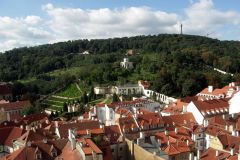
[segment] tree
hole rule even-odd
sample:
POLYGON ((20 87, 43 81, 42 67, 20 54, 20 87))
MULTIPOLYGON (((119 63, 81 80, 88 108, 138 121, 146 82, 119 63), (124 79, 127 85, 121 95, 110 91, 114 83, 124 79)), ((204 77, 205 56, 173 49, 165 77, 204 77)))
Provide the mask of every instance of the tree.
POLYGON ((66 112, 68 111, 68 106, 66 102, 64 102, 63 107, 63 111, 66 112))
POLYGON ((88 102, 88 97, 86 92, 85 90, 82 96, 82 102, 85 104, 89 103, 88 102))
POLYGON ((195 92, 195 88, 196 84, 195 86, 195 81, 191 79, 189 79, 185 81, 182 86, 182 95, 183 97, 188 96, 192 96, 195 92))
POLYGON ((113 96, 112 100, 113 99, 112 101, 115 102, 119 102, 120 101, 116 93, 114 93, 113 96))
POLYGON ((84 112, 85 114, 85 109, 84 104, 81 103, 79 106, 79 107, 78 111, 81 116, 84 112))

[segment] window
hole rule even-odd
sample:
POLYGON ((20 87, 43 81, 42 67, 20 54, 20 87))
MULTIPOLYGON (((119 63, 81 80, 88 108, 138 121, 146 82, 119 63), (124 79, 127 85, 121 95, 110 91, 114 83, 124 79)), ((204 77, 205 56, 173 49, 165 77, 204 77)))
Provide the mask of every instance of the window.
POLYGON ((122 151, 122 147, 120 147, 119 150, 122 151))
POLYGON ((112 154, 114 151, 114 149, 111 149, 112 154))
POLYGON ((36 155, 36 159, 39 160, 41 160, 42 156, 41 158, 41 153, 37 153, 36 155))
POLYGON ((52 155, 53 157, 57 157, 57 152, 56 151, 52 151, 52 155))

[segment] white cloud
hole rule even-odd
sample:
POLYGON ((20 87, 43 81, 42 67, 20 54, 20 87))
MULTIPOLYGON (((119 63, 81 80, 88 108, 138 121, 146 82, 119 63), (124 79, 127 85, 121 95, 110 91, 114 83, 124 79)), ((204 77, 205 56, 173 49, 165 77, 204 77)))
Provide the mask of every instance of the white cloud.
POLYGON ((45 26, 40 25, 41 18, 36 16, 28 16, 24 18, 21 18, 0 17, 0 52, 3 51, 13 48, 18 47, 35 45, 41 43, 47 43, 52 37, 51 33, 50 32, 46 30, 45 26))
MULTIPOLYGON (((189 0, 189 6, 184 11, 184 15, 178 15, 175 13, 171 13, 153 9, 145 6, 139 7, 131 7, 110 9, 108 8, 93 9, 71 8, 65 8, 57 7, 52 4, 47 4, 42 6, 42 11, 48 15, 47 18, 40 17, 35 15, 31 15, 24 17, 17 17, 13 18, 9 17, 0 17, 0 51, 2 51, 16 47, 27 45, 27 46, 60 41, 87 38, 103 38, 142 35, 165 33, 179 33, 181 22, 183 25, 183 31, 187 34, 192 34, 205 35, 208 33, 213 33, 209 36, 214 36, 218 38, 224 38, 220 31, 224 28, 229 25, 237 31, 240 27, 240 13, 232 10, 223 11, 216 8, 212 0, 189 0)), ((230 37, 230 32, 226 35, 230 37)))
POLYGON ((175 25, 179 23, 179 15, 172 13, 168 13, 160 11, 155 11, 150 8, 146 7, 135 7, 116 9, 110 10, 112 9, 105 8, 94 10, 85 10, 78 8, 56 8, 48 3, 47 5, 42 7, 49 15, 51 18, 50 23, 50 28, 55 31, 58 39, 68 39, 91 38, 103 38, 121 36, 129 36, 143 34, 170 33, 174 33, 178 32, 176 29, 175 25))
POLYGON ((43 23, 43 20, 38 16, 27 16, 24 20, 27 24, 32 25, 40 25, 42 21, 43 23))
POLYGON ((195 34, 202 34, 206 35, 206 34, 211 32, 215 32, 215 35, 219 35, 221 33, 217 33, 220 28, 226 25, 234 25, 239 26, 240 24, 240 13, 233 11, 224 11, 218 10, 216 9, 212 0, 201 0, 197 2, 192 4, 187 8, 185 10, 186 17, 184 21, 183 22, 185 31, 188 33, 195 34))

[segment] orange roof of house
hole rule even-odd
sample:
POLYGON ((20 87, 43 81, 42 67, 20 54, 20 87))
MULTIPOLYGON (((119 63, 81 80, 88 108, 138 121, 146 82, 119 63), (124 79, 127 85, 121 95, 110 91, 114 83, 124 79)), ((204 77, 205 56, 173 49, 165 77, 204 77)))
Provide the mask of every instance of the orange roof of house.
POLYGON ((237 160, 237 156, 235 155, 231 156, 230 153, 218 150, 218 151, 218 156, 216 156, 216 152, 217 150, 214 149, 210 147, 208 149, 201 154, 200 159, 203 160, 217 160, 224 159, 233 160, 237 160))
POLYGON ((94 151, 96 154, 102 154, 102 152, 94 142, 89 138, 82 138, 78 139, 78 142, 82 143, 82 148, 83 152, 87 155, 91 155, 94 151))
POLYGON ((183 125, 187 125, 191 123, 195 124, 197 123, 192 113, 187 113, 189 112, 181 114, 176 115, 164 116, 162 117, 164 122, 167 124, 171 125, 169 126, 174 125, 178 125, 182 126, 183 125))
POLYGON ((14 110, 24 109, 26 107, 32 106, 31 105, 30 101, 16 101, 18 102, 14 102, 8 103, 0 104, 0 108, 4 108, 5 111, 9 111, 14 110))
MULTIPOLYGON (((97 128, 93 129, 89 129, 89 132, 92 134, 103 134, 104 132, 105 131, 101 128, 97 128)), ((88 130, 87 132, 88 128, 87 130, 78 130, 77 133, 79 135, 87 135, 88 130)))
POLYGON ((211 92, 209 92, 208 88, 203 89, 200 93, 202 94, 215 95, 215 96, 224 95, 226 94, 227 90, 226 88, 220 89, 215 89, 211 92))
POLYGON ((230 151, 231 148, 234 148, 234 153, 239 153, 240 137, 233 136, 229 134, 221 134, 217 136, 219 140, 223 146, 224 149, 230 151))
POLYGON ((226 98, 222 99, 215 99, 211 100, 199 101, 192 101, 198 109, 198 110, 202 112, 202 111, 206 111, 204 112, 208 111, 218 109, 216 110, 223 109, 228 109, 229 107, 229 103, 228 105, 229 98, 226 98))
POLYGON ((68 141, 64 148, 63 147, 62 152, 58 157, 58 159, 63 159, 63 160, 67 159, 72 160, 77 160, 82 159, 82 157, 80 153, 77 149, 72 150, 71 146, 71 142, 68 141))
POLYGON ((81 130, 92 129, 100 128, 100 123, 98 121, 92 120, 85 120, 81 121, 75 122, 68 123, 70 122, 66 123, 61 123, 57 124, 60 126, 58 126, 59 132, 61 137, 63 137, 67 138, 68 136, 68 129, 73 129, 73 128, 77 130, 81 130))
POLYGON ((211 135, 212 136, 216 136, 222 134, 231 134, 231 133, 222 128, 221 127, 209 124, 206 128, 205 126, 205 133, 211 135))
POLYGON ((7 127, 3 128, 0 128, 0 144, 3 145, 9 146, 11 147, 14 145, 12 144, 13 140, 14 140, 18 138, 23 134, 24 134, 25 131, 23 129, 16 127, 7 127))

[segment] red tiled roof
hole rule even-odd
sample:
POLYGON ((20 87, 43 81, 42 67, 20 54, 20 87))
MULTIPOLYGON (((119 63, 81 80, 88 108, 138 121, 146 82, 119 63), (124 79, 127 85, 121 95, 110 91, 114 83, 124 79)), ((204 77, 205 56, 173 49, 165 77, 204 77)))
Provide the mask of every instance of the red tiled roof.
POLYGON ((16 110, 23 109, 23 108, 31 106, 31 105, 30 101, 17 101, 19 102, 14 102, 10 103, 0 104, 0 108, 4 108, 5 111, 16 110))
POLYGON ((203 111, 205 111, 206 113, 206 111, 223 109, 229 109, 229 103, 228 105, 229 98, 226 98, 222 99, 217 99, 202 101, 192 101, 198 109, 198 110, 202 112, 203 111))
POLYGON ((132 105, 141 106, 146 103, 150 103, 151 102, 146 99, 143 99, 139 98, 131 101, 115 102, 114 102, 106 105, 110 108, 123 107, 131 106, 132 105))
POLYGON ((222 134, 230 134, 230 132, 229 132, 224 129, 220 127, 216 126, 209 124, 211 125, 208 125, 205 129, 205 133, 211 135, 212 136, 216 136, 222 134))
POLYGON ((59 128, 58 126, 59 132, 61 137, 64 138, 64 137, 67 138, 68 136, 68 129, 84 130, 89 129, 93 129, 100 128, 100 123, 97 121, 87 120, 82 121, 69 123, 59 123, 59 128))
POLYGON ((72 150, 71 146, 71 142, 68 142, 63 149, 61 155, 57 156, 60 158, 58 159, 63 159, 63 160, 67 159, 72 160, 78 160, 82 159, 80 152, 76 149, 72 150))
POLYGON ((199 93, 204 94, 205 94, 218 96, 223 94, 224 95, 225 95, 227 91, 224 87, 224 89, 215 89, 211 92, 209 92, 208 88, 206 88, 199 93))
POLYGON ((162 118, 159 114, 160 113, 153 113, 149 112, 151 113, 142 114, 138 114, 137 116, 137 120, 138 124, 143 122, 148 125, 151 125, 164 124, 164 122, 162 118))
POLYGON ((79 141, 78 142, 82 143, 82 148, 83 152, 87 155, 91 155, 93 151, 97 154, 102 154, 102 152, 94 142, 89 138, 81 138, 77 140, 79 141))
POLYGON ((222 144, 224 149, 230 151, 231 148, 234 148, 234 153, 239 153, 240 137, 233 136, 228 134, 220 134, 222 135, 218 135, 218 138, 221 143, 222 144))
POLYGON ((103 132, 105 131, 101 128, 96 128, 94 129, 80 130, 77 131, 77 134, 80 135, 87 135, 88 130, 91 134, 96 134, 97 135, 105 133, 103 132))
POLYGON ((34 114, 28 115, 22 118, 21 119, 18 123, 21 125, 22 124, 31 124, 33 122, 40 121, 44 121, 48 120, 48 115, 44 113, 36 113, 38 114, 34 114))
POLYGON ((57 152, 57 155, 59 155, 62 151, 66 145, 68 141, 67 139, 58 139, 60 140, 47 141, 47 143, 46 143, 42 141, 31 143, 31 145, 29 146, 27 146, 17 150, 10 154, 4 157, 3 156, 3 160, 29 160, 36 159, 36 155, 37 153, 41 153, 42 159, 47 160, 54 160, 55 158, 51 153, 51 152, 54 148, 57 152))
POLYGON ((168 116, 164 116, 162 117, 164 122, 167 124, 171 125, 170 126, 174 125, 178 125, 180 126, 184 125, 185 126, 191 124, 195 124, 197 123, 192 113, 183 113, 185 114, 172 115, 168 116))
POLYGON ((9 146, 11 147, 13 146, 13 142, 12 144, 13 140, 14 140, 18 138, 23 134, 24 134, 25 131, 23 129, 16 127, 4 127, 6 128, 1 128, 0 131, 0 144, 3 145, 9 146))
POLYGON ((113 125, 109 126, 105 126, 104 129, 104 133, 109 139, 110 137, 110 143, 117 143, 118 140, 121 135, 119 126, 117 125, 113 125))
POLYGON ((218 156, 216 156, 216 150, 210 147, 210 149, 209 147, 206 151, 201 154, 200 159, 203 160, 213 160, 226 159, 231 160, 229 159, 234 160, 238 160, 233 158, 235 157, 233 156, 231 156, 230 153, 221 151, 219 149, 218 154, 218 156))

